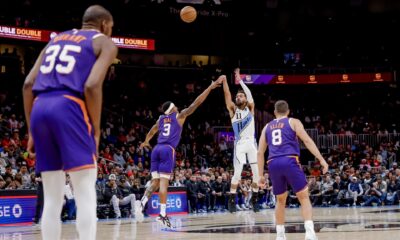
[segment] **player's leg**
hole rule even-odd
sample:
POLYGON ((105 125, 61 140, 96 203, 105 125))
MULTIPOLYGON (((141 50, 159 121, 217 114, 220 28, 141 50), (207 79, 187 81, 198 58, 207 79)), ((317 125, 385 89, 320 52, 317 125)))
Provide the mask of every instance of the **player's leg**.
POLYGON ((314 229, 314 226, 312 218, 312 207, 311 202, 309 196, 308 187, 306 187, 301 191, 297 192, 296 195, 301 205, 301 209, 302 215, 304 219, 304 224, 306 232, 306 240, 313 240, 317 239, 314 229))
POLYGON ((89 118, 85 102, 80 98, 70 95, 63 95, 59 100, 57 112, 62 112, 59 114, 54 114, 54 119, 58 126, 58 130, 54 133, 58 136, 57 143, 62 151, 61 155, 63 164, 64 171, 70 172, 71 180, 73 185, 76 200, 77 210, 76 226, 79 234, 79 239, 96 239, 96 219, 97 202, 95 186, 97 175, 97 169, 96 144, 94 138, 94 130, 89 118))
POLYGON ((169 184, 170 174, 164 173, 160 173, 160 186, 159 190, 160 208, 160 214, 157 218, 157 221, 169 228, 172 228, 172 226, 166 212, 166 206, 168 190, 169 184))
POLYGON ((97 209, 95 185, 97 177, 97 168, 91 168, 82 170, 69 172, 71 179, 74 191, 77 209, 76 227, 79 235, 79 240, 96 240, 96 235, 97 222, 96 213, 97 209))
POLYGON ((287 168, 287 164, 285 164, 284 159, 280 158, 276 158, 268 161, 268 167, 272 185, 273 187, 273 193, 276 197, 275 214, 275 220, 277 235, 277 240, 286 240, 285 233, 285 229, 284 225, 285 219, 285 210, 287 194, 287 179, 285 175, 285 172, 287 168))
POLYGON ((63 205, 64 190, 65 182, 65 173, 60 170, 58 171, 50 171, 42 172, 42 176, 44 195, 44 206, 42 218, 41 222, 42 236, 42 240, 56 240, 61 239, 61 221, 60 217, 63 205))
POLYGON ((58 137, 53 134, 53 130, 59 129, 53 118, 54 108, 58 110, 54 106, 58 103, 58 99, 51 98, 51 100, 47 97, 39 97, 34 103, 31 115, 31 133, 35 143, 36 157, 36 171, 42 173, 43 193, 44 203, 41 223, 42 237, 45 240, 57 240, 61 238, 61 223, 60 219, 63 203, 65 180, 65 174, 62 170, 62 165, 63 165, 59 148, 57 143, 58 137))
POLYGON ((160 214, 157 220, 165 226, 171 228, 172 226, 167 215, 166 210, 167 197, 169 182, 172 173, 175 165, 175 150, 171 146, 167 145, 163 145, 160 151, 160 158, 161 158, 159 167, 160 177, 159 200, 160 198, 160 214))
POLYGON ((139 222, 143 221, 144 218, 143 213, 144 208, 153 193, 159 189, 160 183, 159 167, 160 161, 160 150, 159 145, 156 145, 153 150, 151 154, 151 168, 150 170, 152 175, 152 179, 150 184, 151 185, 146 188, 144 195, 140 201, 136 201, 135 206, 135 217, 139 222))
POLYGON ((231 183, 230 193, 228 203, 228 209, 231 213, 236 212, 236 201, 237 189, 239 182, 241 179, 241 175, 243 168, 244 164, 246 161, 246 155, 242 150, 240 146, 241 145, 235 144, 234 153, 233 164, 234 162, 234 175, 232 176, 231 183))
POLYGON ((312 207, 309 195, 307 182, 306 177, 299 162, 298 157, 287 157, 289 167, 285 172, 290 185, 291 185, 301 205, 301 212, 304 219, 304 224, 306 232, 306 240, 316 240, 317 238, 315 234, 313 221, 312 220, 312 207))
POLYGON ((248 160, 250 164, 253 176, 253 181, 251 187, 252 187, 252 191, 251 202, 253 207, 253 211, 258 213, 260 208, 259 203, 259 189, 258 185, 260 173, 259 172, 257 158, 257 150, 255 144, 250 144, 249 149, 247 153, 248 160))
POLYGON ((277 236, 277 240, 284 240, 286 239, 285 234, 285 230, 284 226, 285 220, 285 213, 286 201, 288 194, 287 190, 283 193, 278 195, 276 195, 276 201, 275 216, 276 226, 277 236))

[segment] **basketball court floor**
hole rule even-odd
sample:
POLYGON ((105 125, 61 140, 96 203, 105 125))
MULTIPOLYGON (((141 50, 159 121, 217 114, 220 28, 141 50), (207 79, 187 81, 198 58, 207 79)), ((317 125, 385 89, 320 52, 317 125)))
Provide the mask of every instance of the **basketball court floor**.
MULTIPOLYGON (((256 214, 249 211, 232 214, 228 213, 198 214, 171 216, 171 221, 175 226, 175 230, 163 230, 154 218, 146 218, 144 222, 138 223, 133 219, 111 220, 98 221, 97 239, 102 240, 131 239, 150 239, 154 240, 169 239, 213 239, 217 240, 228 239, 238 239, 243 240, 252 239, 275 240, 275 233, 273 221, 273 209, 268 209, 256 214)), ((400 239, 400 207, 368 208, 353 208, 314 208, 315 229, 320 240, 395 240, 400 239)), ((33 226, 29 227, 0 227, 0 240, 41 239, 40 228, 33 226)), ((304 240, 304 232, 303 223, 299 215, 299 209, 287 209, 287 220, 286 231, 288 240, 304 240)), ((68 240, 78 239, 73 222, 63 224, 63 239, 68 240)))

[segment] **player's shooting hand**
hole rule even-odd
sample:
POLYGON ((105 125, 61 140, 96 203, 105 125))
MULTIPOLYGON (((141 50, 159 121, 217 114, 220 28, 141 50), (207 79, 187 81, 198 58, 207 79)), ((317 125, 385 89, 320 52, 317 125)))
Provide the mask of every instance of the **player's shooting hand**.
POLYGON ((139 148, 141 149, 146 148, 151 149, 151 145, 147 142, 143 142, 140 146, 139 148))
POLYGON ((328 172, 329 166, 325 160, 323 158, 320 162, 321 165, 323 169, 322 168, 323 174, 326 174, 328 172))
POLYGON ((211 86, 210 85, 211 89, 216 89, 214 88, 220 87, 223 82, 224 78, 226 78, 226 77, 225 75, 221 75, 216 81, 212 81, 211 86))
POLYGON ((29 134, 28 142, 27 146, 27 150, 29 154, 29 155, 31 158, 35 158, 35 153, 34 142, 33 138, 31 134, 29 134))
POLYGON ((241 79, 240 74, 240 70, 241 69, 237 68, 234 70, 234 74, 236 81, 240 81, 241 79))

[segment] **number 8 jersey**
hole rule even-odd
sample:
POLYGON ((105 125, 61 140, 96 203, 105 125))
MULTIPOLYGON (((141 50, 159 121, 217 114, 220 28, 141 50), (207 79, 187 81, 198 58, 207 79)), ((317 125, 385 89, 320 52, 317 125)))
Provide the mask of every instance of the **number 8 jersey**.
POLYGON ((265 132, 269 151, 269 155, 268 159, 271 159, 277 157, 290 155, 288 156, 300 156, 300 149, 296 133, 295 132, 290 125, 290 118, 285 117, 283 118, 275 119, 270 122, 266 125, 266 129, 265 132))
POLYGON ((93 39, 104 34, 102 34, 96 30, 81 30, 74 29, 59 34, 50 41, 44 51, 43 59, 40 68, 39 72, 34 84, 33 89, 34 94, 37 95, 41 93, 56 90, 65 90, 75 92, 83 96, 85 83, 91 71, 93 66, 96 61, 96 57, 93 46, 93 39))
POLYGON ((182 126, 179 123, 177 119, 177 114, 178 113, 174 112, 173 113, 166 115, 161 115, 159 118, 158 129, 159 133, 157 143, 160 144, 166 144, 171 146, 175 149, 179 143, 181 135, 182 130, 182 126))

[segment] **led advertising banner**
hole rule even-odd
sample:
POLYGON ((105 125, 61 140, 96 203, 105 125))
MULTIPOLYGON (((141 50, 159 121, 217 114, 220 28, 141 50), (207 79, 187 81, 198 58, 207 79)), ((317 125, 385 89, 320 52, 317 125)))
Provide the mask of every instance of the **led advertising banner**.
MULTIPOLYGON (((188 212, 187 192, 185 188, 177 188, 177 190, 170 190, 174 188, 169 188, 168 193, 167 202, 166 207, 167 205, 167 209, 166 211, 168 215, 185 214, 189 213, 188 212)), ((153 193, 150 200, 148 202, 147 214, 152 215, 158 215, 160 212, 160 205, 158 193, 153 193)))
MULTIPOLYGON (((337 74, 326 74, 304 75, 290 75, 268 74, 245 74, 241 75, 241 79, 247 84, 261 85, 272 84, 282 85, 299 84, 307 84, 311 85, 316 84, 340 84, 363 83, 373 83, 392 82, 393 80, 392 73, 388 72, 369 73, 337 74)), ((237 80, 235 84, 239 84, 237 80)))
POLYGON ((28 195, 14 196, 10 194, 9 196, 0 196, 0 226, 16 226, 31 225, 33 221, 35 215, 36 207, 37 196, 33 195, 28 195))
MULTIPOLYGON (((0 26, 0 37, 4 38, 8 38, 26 40, 32 41, 47 42, 59 34, 59 32, 39 29, 22 28, 9 26, 0 26)), ((114 36, 113 35, 112 40, 116 45, 121 48, 133 49, 155 51, 155 40, 153 39, 133 38, 114 36)))

